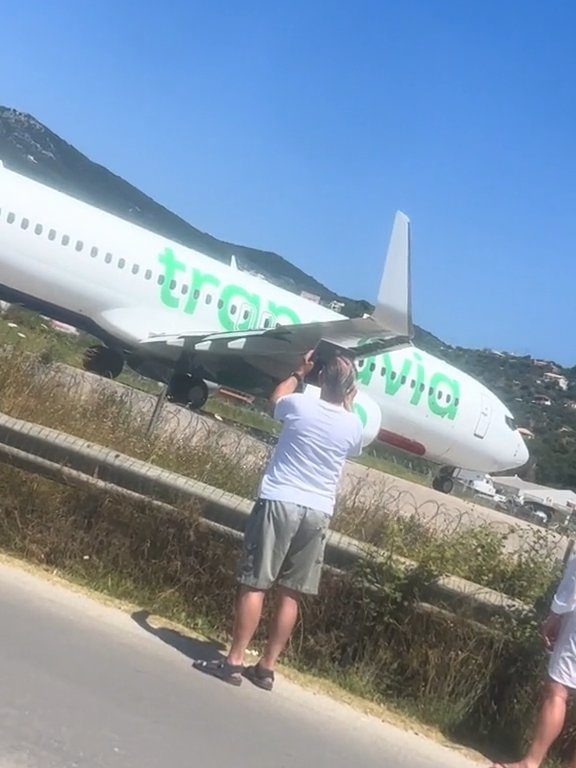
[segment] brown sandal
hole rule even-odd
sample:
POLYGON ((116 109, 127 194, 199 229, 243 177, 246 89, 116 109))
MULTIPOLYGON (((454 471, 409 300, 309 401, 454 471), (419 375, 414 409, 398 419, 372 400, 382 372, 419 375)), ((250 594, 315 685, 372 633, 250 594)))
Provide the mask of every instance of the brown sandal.
POLYGON ((275 675, 273 671, 265 669, 258 664, 246 667, 243 674, 248 680, 261 689, 268 691, 272 691, 274 684, 275 675))
POLYGON ((239 665, 232 665, 225 660, 214 660, 210 661, 198 660, 193 662, 193 667, 198 670, 204 673, 217 678, 233 686, 240 686, 242 683, 242 678, 243 666, 239 665))

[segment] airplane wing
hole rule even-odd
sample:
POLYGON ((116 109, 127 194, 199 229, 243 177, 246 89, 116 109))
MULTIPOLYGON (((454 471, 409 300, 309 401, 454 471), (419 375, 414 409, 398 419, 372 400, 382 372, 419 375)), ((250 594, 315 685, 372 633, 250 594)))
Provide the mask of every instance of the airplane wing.
POLYGON ((222 368, 240 362, 275 380, 285 377, 299 362, 303 354, 314 348, 323 340, 342 348, 349 356, 358 359, 408 345, 413 337, 410 282, 410 242, 409 219, 399 211, 395 219, 375 309, 372 315, 359 318, 344 318, 335 320, 280 326, 274 329, 261 329, 203 334, 177 333, 157 334, 141 341, 141 346, 156 350, 162 357, 178 361, 183 354, 189 354, 209 372, 216 376, 222 377, 222 368))

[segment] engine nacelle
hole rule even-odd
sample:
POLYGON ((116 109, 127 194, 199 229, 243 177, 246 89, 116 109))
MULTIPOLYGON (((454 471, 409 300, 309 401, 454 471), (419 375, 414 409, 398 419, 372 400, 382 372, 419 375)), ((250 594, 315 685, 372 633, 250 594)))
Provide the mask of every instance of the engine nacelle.
MULTIPOLYGON (((381 424, 382 416, 380 408, 374 400, 362 392, 358 392, 354 400, 353 410, 362 422, 363 428, 363 446, 366 447, 376 439, 381 428, 381 424)), ((304 393, 314 397, 319 398, 321 389, 316 386, 308 384, 304 389, 304 393)))

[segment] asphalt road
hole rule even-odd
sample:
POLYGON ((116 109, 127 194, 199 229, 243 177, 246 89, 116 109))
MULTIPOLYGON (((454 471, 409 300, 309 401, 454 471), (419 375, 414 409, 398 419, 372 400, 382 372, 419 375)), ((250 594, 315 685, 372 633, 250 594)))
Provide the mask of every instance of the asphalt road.
POLYGON ((190 658, 214 656, 214 646, 189 639, 168 629, 152 629, 143 615, 132 616, 16 568, 0 564, 0 768, 175 768, 197 766, 204 768, 348 768, 355 765, 364 768, 464 768, 477 764, 414 733, 407 733, 280 679, 273 694, 262 692, 246 682, 238 690, 192 670, 190 658))

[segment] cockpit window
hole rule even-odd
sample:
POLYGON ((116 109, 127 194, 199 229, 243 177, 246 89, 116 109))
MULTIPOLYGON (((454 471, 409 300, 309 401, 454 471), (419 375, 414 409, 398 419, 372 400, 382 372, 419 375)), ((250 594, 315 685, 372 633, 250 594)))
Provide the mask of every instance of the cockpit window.
POLYGON ((517 428, 516 423, 513 417, 507 415, 506 414, 505 419, 507 425, 512 431, 516 431, 517 428))

